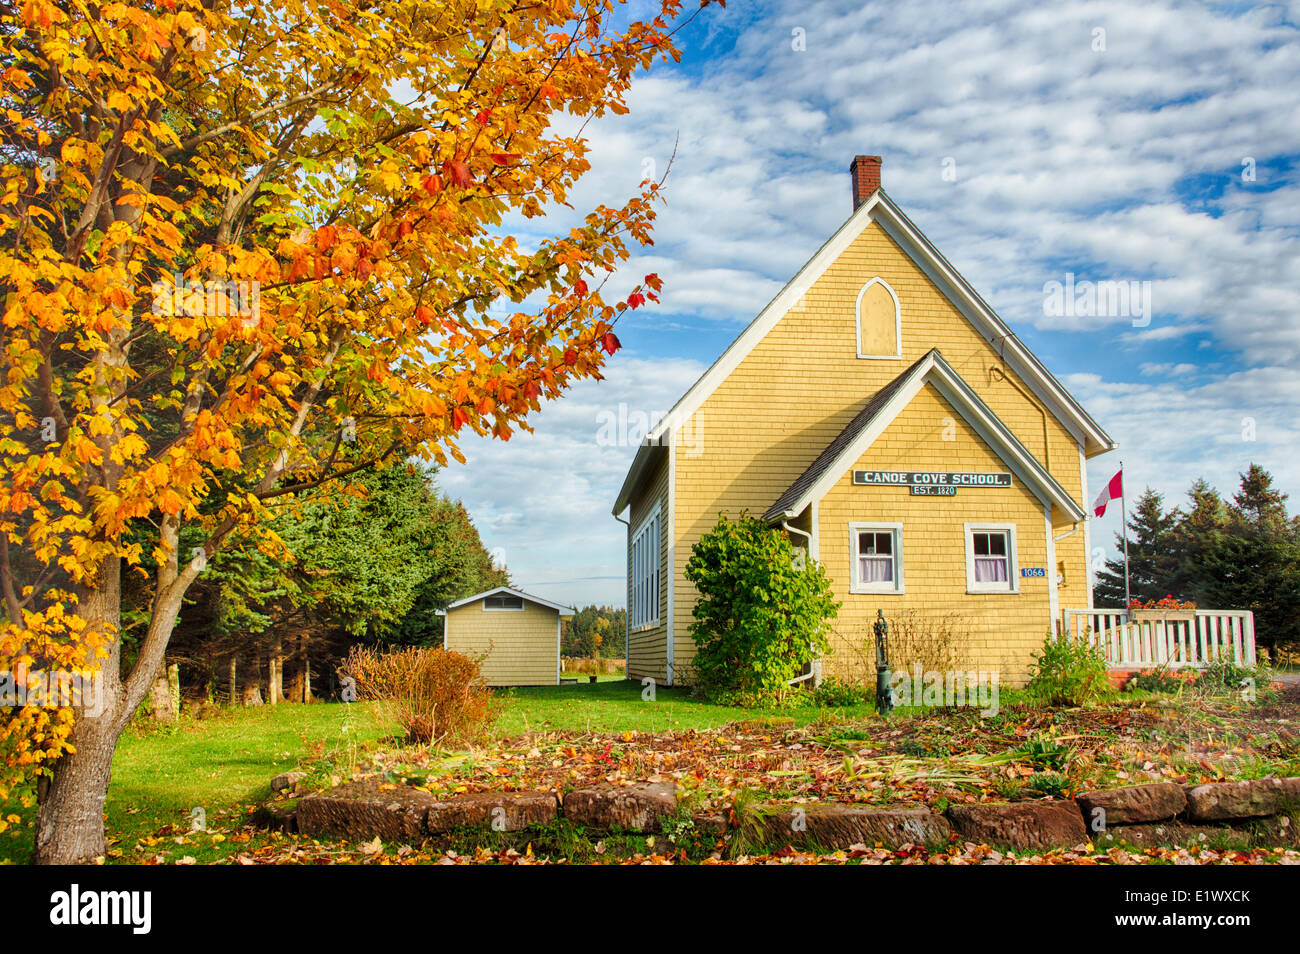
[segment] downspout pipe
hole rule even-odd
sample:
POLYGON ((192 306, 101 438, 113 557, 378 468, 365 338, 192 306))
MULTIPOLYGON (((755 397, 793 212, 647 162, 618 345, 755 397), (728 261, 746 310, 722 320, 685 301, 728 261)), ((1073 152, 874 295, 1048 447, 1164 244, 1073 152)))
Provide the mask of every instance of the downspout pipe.
POLYGON ((1058 542, 1067 538, 1078 532, 1082 526, 1082 522, 1075 521, 1071 530, 1053 538, 1054 542, 1058 542))

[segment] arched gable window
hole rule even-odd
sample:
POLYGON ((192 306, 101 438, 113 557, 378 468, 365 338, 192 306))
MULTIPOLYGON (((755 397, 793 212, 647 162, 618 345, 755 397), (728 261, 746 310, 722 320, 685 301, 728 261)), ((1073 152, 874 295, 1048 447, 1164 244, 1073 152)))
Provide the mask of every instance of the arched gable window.
POLYGON ((857 357, 872 359, 901 359, 901 316, 898 298, 891 287, 882 278, 876 277, 869 281, 861 290, 857 299, 857 357))

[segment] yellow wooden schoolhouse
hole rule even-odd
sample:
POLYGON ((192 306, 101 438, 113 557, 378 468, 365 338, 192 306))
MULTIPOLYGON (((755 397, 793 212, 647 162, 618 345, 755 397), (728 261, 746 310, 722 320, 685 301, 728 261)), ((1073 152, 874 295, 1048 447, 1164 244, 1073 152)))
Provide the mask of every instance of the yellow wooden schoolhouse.
POLYGON ((1086 461, 1117 445, 880 187, 880 156, 857 156, 850 165, 853 213, 666 415, 640 445, 612 510, 627 526, 629 625, 627 675, 672 683, 689 681, 693 588, 683 575, 693 544, 716 523, 719 513, 761 515, 825 568, 841 606, 824 672, 832 673, 870 638, 876 612, 942 615, 960 621, 966 666, 998 671, 1008 685, 1023 681, 1033 652, 1058 628, 1063 607, 1091 607, 1086 461))

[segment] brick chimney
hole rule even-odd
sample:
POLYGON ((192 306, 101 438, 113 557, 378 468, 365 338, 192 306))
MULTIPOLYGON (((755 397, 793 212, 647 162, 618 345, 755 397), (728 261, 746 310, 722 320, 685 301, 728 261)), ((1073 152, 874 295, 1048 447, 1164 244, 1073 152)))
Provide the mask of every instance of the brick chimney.
POLYGON ((854 159, 850 167, 852 181, 853 203, 854 211, 880 188, 881 182, 881 172, 882 156, 857 155, 854 159))

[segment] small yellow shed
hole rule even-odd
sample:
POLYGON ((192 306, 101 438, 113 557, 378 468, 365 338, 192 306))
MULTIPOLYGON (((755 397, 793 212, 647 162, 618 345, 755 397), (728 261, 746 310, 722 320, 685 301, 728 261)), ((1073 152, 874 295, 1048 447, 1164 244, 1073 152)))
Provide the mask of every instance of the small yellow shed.
POLYGON ((559 685, 561 672, 560 649, 562 617, 574 615, 574 609, 504 586, 451 603, 437 614, 444 617, 444 648, 463 654, 483 657, 482 673, 489 686, 559 685))

